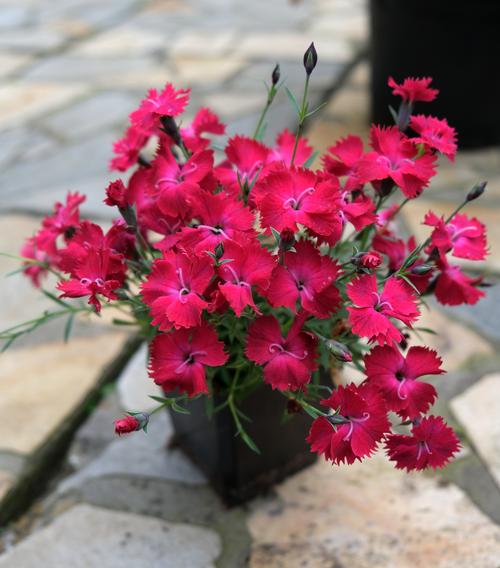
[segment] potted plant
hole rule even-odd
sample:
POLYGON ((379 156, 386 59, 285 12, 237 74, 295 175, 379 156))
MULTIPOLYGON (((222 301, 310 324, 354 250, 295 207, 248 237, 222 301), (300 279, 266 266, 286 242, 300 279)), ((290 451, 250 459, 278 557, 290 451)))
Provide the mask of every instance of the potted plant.
MULTIPOLYGON (((429 105, 429 111, 435 115, 447 118, 459 131, 461 147, 474 147, 500 144, 500 113, 497 108, 500 97, 500 77, 491 71, 492 57, 500 52, 500 42, 496 28, 500 17, 500 4, 494 0, 482 0, 472 3, 463 1, 443 0, 437 2, 430 0, 370 0, 370 26, 371 40, 369 54, 371 74, 372 119, 377 123, 388 124, 392 121, 387 107, 396 101, 387 89, 387 77, 391 76, 400 81, 409 74, 422 77, 434 77, 443 94, 429 105)), ((424 107, 417 106, 417 112, 424 112, 424 107)))
POLYGON ((396 467, 411 470, 444 466, 460 448, 457 437, 441 418, 430 413, 438 392, 421 376, 443 374, 442 361, 434 349, 412 344, 424 296, 433 295, 444 305, 474 304, 484 295, 479 277, 472 278, 453 262, 453 257, 482 260, 487 252, 484 225, 459 211, 484 191, 485 183, 475 185, 450 217, 443 219, 430 212, 423 220, 433 231, 424 243, 398 236, 397 215, 426 190, 435 173, 438 152, 453 160, 456 150, 455 131, 439 119, 412 115, 411 101, 433 98, 438 94, 425 80, 409 80, 393 87, 402 100, 391 128, 372 127, 369 151, 358 137, 349 136, 333 144, 313 171, 315 153, 301 133, 305 120, 317 111, 308 106, 309 83, 318 60, 313 44, 304 55, 305 85, 301 100, 286 91, 297 112, 297 133, 283 131, 271 147, 262 141, 267 114, 281 85, 278 65, 272 74, 264 108, 253 136, 233 136, 224 147, 225 157, 216 164, 209 134, 222 135, 226 129, 213 112, 201 108, 190 125, 179 128, 178 121, 188 103, 189 92, 168 84, 161 92, 151 90, 130 117, 131 123, 123 138, 115 143, 111 169, 132 172, 127 184, 119 179, 108 185, 104 202, 121 214, 106 233, 99 225, 80 218, 79 206, 85 197, 69 193, 66 203, 57 203, 53 214, 45 218, 39 231, 26 241, 21 254, 26 275, 39 287, 48 271, 58 274, 57 295, 45 290, 58 309, 0 334, 7 344, 51 318, 68 317, 69 326, 77 313, 115 309, 125 313, 114 320, 117 325, 137 325, 149 346, 149 375, 165 391, 153 409, 133 409, 114 424, 117 434, 146 430, 153 414, 167 407, 172 412, 177 444, 203 468, 227 503, 242 502, 289 473, 309 464, 317 453, 337 464, 366 459, 381 445, 396 467), (366 378, 361 384, 333 384, 331 370, 341 365, 363 372, 366 378), (157 145, 150 159, 143 150, 152 138, 157 145), (396 414, 396 431, 388 418, 396 414))

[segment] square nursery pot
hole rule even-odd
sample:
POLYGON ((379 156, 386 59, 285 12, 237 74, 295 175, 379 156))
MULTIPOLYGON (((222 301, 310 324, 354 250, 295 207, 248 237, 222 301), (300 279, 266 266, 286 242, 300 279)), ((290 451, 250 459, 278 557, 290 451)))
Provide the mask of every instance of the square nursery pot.
MULTIPOLYGON (((205 398, 201 397, 186 404, 190 414, 171 413, 175 434, 173 445, 180 448, 206 475, 215 490, 228 506, 240 504, 264 492, 287 476, 313 463, 317 456, 310 452, 306 439, 313 419, 303 411, 290 415, 283 422, 283 417, 288 401, 281 393, 272 390, 269 386, 261 385, 237 406, 252 422, 243 421, 245 429, 259 448, 260 455, 251 450, 236 432, 232 416, 227 407, 214 414, 210 419, 207 415, 205 398)), ((214 406, 221 404, 224 399, 214 395, 214 406)))

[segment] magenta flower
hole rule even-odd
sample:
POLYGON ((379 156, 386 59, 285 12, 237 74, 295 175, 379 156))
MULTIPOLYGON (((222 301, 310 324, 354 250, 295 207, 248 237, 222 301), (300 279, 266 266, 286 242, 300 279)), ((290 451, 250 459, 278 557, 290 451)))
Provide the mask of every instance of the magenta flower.
POLYGON ((413 470, 422 470, 428 467, 435 469, 445 466, 460 449, 460 443, 452 429, 445 423, 441 417, 431 416, 424 418, 412 428, 412 435, 391 434, 386 438, 385 446, 389 459, 394 462, 397 469, 405 469, 409 472, 413 470))
POLYGON ((409 418, 414 419, 427 412, 438 394, 432 384, 416 380, 422 376, 440 374, 444 373, 440 366, 442 361, 435 351, 426 347, 416 346, 410 347, 405 357, 394 344, 390 346, 378 346, 373 349, 364 358, 366 374, 370 383, 380 391, 387 405, 388 409, 399 413, 403 419, 409 418))
POLYGON ((271 276, 275 263, 270 254, 257 243, 243 240, 238 243, 229 240, 224 243, 224 254, 222 261, 227 260, 218 269, 218 274, 222 281, 219 285, 220 291, 239 318, 243 310, 248 306, 252 307, 259 315, 260 312, 254 301, 252 290, 253 285, 262 293, 269 287, 271 276))
POLYGON ((387 280, 381 292, 378 291, 376 275, 371 274, 358 277, 350 282, 347 288, 347 295, 354 305, 353 307, 348 307, 349 319, 353 332, 362 337, 367 337, 370 342, 377 342, 382 345, 400 341, 403 336, 391 319, 396 319, 401 321, 410 328, 419 315, 416 296, 402 280, 392 277, 387 280))
POLYGON ((409 77, 404 79, 403 83, 397 84, 393 78, 389 76, 388 84, 393 90, 394 95, 402 97, 403 101, 411 103, 420 101, 423 102, 430 102, 434 100, 440 91, 429 87, 432 81, 432 77, 418 78, 409 77))
POLYGON ((338 414, 334 417, 320 417, 314 420, 307 439, 312 451, 317 453, 336 464, 346 463, 351 464, 356 461, 372 455, 381 439, 391 430, 384 402, 376 390, 365 384, 360 386, 352 384, 345 387, 340 385, 328 399, 323 399, 320 403, 338 414))
POLYGON ((454 128, 450 127, 445 119, 438 119, 431 116, 417 115, 410 118, 410 126, 419 136, 411 139, 413 142, 423 144, 426 148, 440 152, 444 155, 452 162, 457 151, 456 132, 454 128))
POLYGON ((341 299, 338 289, 333 285, 340 272, 339 265, 328 256, 321 256, 317 248, 310 241, 300 241, 294 245, 296 252, 286 252, 284 259, 284 264, 276 266, 266 297, 273 306, 285 306, 295 312, 297 311, 297 301, 299 300, 302 309, 320 318, 326 318, 338 308, 341 299))
POLYGON ((429 154, 417 155, 417 149, 413 141, 400 132, 396 126, 386 128, 377 126, 373 126, 370 133, 370 143, 374 151, 366 154, 360 161, 358 167, 359 178, 364 182, 389 179, 400 188, 406 197, 413 198, 419 195, 428 184, 431 177, 435 175, 435 165, 436 157, 429 154))
POLYGON ((264 382, 270 385, 273 389, 294 391, 303 388, 310 380, 312 372, 318 367, 315 361, 317 341, 313 334, 301 331, 302 319, 297 317, 287 336, 283 337, 278 321, 272 316, 264 316, 259 318, 250 326, 245 353, 249 359, 263 366, 264 382))
POLYGON ((202 310, 208 306, 208 302, 202 297, 214 273, 213 268, 205 259, 176 252, 165 252, 163 258, 155 260, 150 274, 141 288, 144 303, 149 307, 153 325, 158 325, 161 331, 167 330, 173 327, 178 328, 184 327, 188 328, 200 325, 202 310))
POLYGON ((484 260, 488 253, 487 249, 486 230, 485 225, 475 218, 469 219, 465 214, 457 214, 447 223, 445 223, 444 217, 440 218, 430 211, 425 217, 424 224, 435 227, 431 236, 432 246, 436 247, 442 255, 452 250, 452 255, 458 258, 462 258, 472 260, 484 260))
POLYGON ((197 328, 176 330, 167 334, 157 335, 151 345, 150 352, 149 375, 167 392, 178 388, 181 393, 186 392, 190 397, 202 393, 208 393, 208 387, 206 381, 205 366, 216 367, 226 364, 228 356, 224 351, 224 344, 219 340, 215 331, 208 324, 204 323, 197 328))

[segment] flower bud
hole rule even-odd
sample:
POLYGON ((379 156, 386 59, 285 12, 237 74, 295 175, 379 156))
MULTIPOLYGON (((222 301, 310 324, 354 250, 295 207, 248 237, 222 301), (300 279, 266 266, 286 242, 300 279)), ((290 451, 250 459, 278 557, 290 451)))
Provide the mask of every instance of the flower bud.
POLYGON ((352 356, 347 346, 335 340, 331 339, 330 340, 326 340, 325 344, 334 357, 340 361, 345 362, 352 362, 352 356))
POLYGON ((466 201, 469 202, 474 200, 480 197, 484 192, 486 188, 487 182, 485 181, 474 185, 468 193, 466 197, 466 201))
POLYGON ((215 260, 218 261, 221 259, 224 254, 224 246, 222 242, 219 242, 215 248, 214 250, 215 256, 215 260))
POLYGON ((279 237, 279 242, 278 246, 281 251, 288 251, 294 246, 295 242, 295 235, 293 231, 289 228, 285 228, 280 232, 279 237))
POLYGON ((375 251, 371 251, 367 252, 362 252, 357 254, 352 257, 351 262, 356 266, 371 270, 377 268, 381 265, 383 258, 381 254, 375 251))
POLYGON ((105 204, 109 206, 116 206, 121 209, 125 209, 128 205, 127 200, 127 189, 124 184, 122 180, 119 179, 110 183, 106 190, 106 198, 104 201, 105 204))
POLYGON ((419 276, 425 275, 432 271, 433 267, 427 264, 421 264, 412 268, 410 271, 411 274, 419 276))
POLYGON ((317 64, 318 58, 317 52, 314 45, 314 42, 312 42, 306 51, 304 55, 303 62, 306 73, 309 77, 317 64))
POLYGON ((163 116, 160 118, 163 128, 164 132, 172 139, 177 146, 182 146, 182 140, 181 136, 180 131, 173 117, 167 116, 163 116))
POLYGON ((272 85, 275 86, 279 83, 280 77, 280 65, 277 63, 272 72, 272 77, 271 75, 272 81, 272 85))
POLYGON ((133 415, 130 414, 121 419, 115 421, 115 433, 119 435, 132 433, 130 432, 146 429, 149 422, 150 414, 143 412, 138 413, 134 413, 133 415))

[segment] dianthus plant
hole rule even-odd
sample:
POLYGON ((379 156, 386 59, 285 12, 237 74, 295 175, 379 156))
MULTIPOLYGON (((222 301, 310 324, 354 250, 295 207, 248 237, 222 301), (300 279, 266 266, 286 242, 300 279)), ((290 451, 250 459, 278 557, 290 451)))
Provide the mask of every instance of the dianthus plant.
POLYGON ((181 119, 189 100, 189 91, 167 84, 162 91, 151 89, 130 117, 130 126, 114 146, 110 168, 128 175, 109 184, 104 202, 120 214, 108 230, 80 217, 79 207, 85 198, 77 193, 69 194, 21 249, 25 273, 37 287, 49 271, 58 275, 57 293, 43 292, 58 304, 56 310, 1 334, 7 344, 50 319, 68 316, 67 335, 77 313, 112 308, 125 312, 115 323, 137 324, 149 344, 149 375, 165 392, 152 412, 131 412, 116 423, 117 434, 146 428, 151 413, 166 406, 183 412, 188 399, 216 394, 222 404, 212 405, 212 412, 231 411, 236 430, 253 449, 258 449, 245 430, 241 402, 253 389, 273 388, 286 398, 288 411, 311 414, 310 449, 336 464, 368 458, 380 444, 396 467, 410 470, 444 466, 460 448, 457 437, 441 417, 430 414, 438 392, 424 377, 445 373, 438 352, 420 344, 418 321, 428 296, 445 305, 474 304, 484 295, 482 277, 471 275, 454 259, 483 260, 488 252, 484 224, 460 211, 484 191, 485 183, 476 184, 447 219, 429 211, 421 221, 432 228, 425 243, 399 233, 398 214, 426 191, 441 157, 453 161, 457 148, 455 130, 443 119, 414 113, 415 103, 431 101, 438 95, 429 78, 407 78, 400 84, 389 78, 389 86, 401 100, 398 110, 392 110, 395 126, 372 125, 367 148, 359 136, 348 136, 331 145, 320 158, 302 135, 305 120, 319 109, 311 109, 307 91, 318 56, 312 44, 304 56, 305 88, 299 100, 284 86, 299 119, 296 134, 284 129, 270 146, 263 141, 268 111, 281 85, 278 65, 272 73, 264 109, 252 136, 236 135, 225 140, 223 148, 214 146, 213 136, 224 136, 226 127, 212 110, 200 108, 189 125, 181 119), (333 367, 343 364, 348 382, 351 367, 363 380, 335 386, 328 378, 333 367), (87 302, 75 303, 74 298, 85 298, 87 302))

